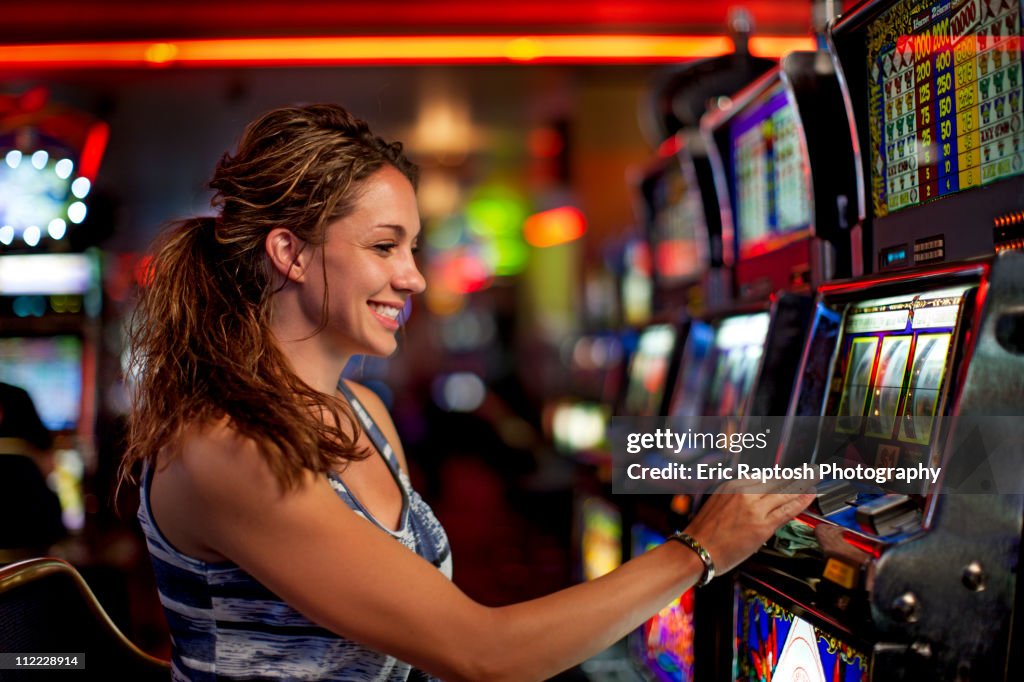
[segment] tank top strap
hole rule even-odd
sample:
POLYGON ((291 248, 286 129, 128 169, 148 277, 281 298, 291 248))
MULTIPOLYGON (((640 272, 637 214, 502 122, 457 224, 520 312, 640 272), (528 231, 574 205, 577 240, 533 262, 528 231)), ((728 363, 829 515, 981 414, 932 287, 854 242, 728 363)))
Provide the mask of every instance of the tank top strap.
POLYGON ((381 430, 365 407, 348 386, 343 378, 339 378, 337 388, 349 403, 374 446, 384 457, 396 474, 401 474, 401 469, 396 454, 381 430))

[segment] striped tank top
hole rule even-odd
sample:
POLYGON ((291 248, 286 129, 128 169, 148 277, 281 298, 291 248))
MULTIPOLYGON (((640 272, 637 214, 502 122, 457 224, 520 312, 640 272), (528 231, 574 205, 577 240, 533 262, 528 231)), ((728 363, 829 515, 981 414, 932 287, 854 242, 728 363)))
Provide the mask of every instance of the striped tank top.
MULTIPOLYGON (((153 467, 145 467, 138 517, 145 535, 159 594, 172 636, 172 678, 176 681, 206 682, 212 680, 315 680, 357 682, 368 681, 392 682, 425 678, 407 664, 315 625, 232 562, 205 562, 185 555, 175 549, 156 526, 149 503, 153 467)), ((379 455, 385 459, 402 492, 403 503, 399 528, 395 532, 380 524, 347 489, 338 474, 328 474, 330 485, 350 508, 451 577, 451 558, 447 536, 429 506, 412 488, 408 478, 376 423, 343 381, 338 388, 348 400, 379 455)))

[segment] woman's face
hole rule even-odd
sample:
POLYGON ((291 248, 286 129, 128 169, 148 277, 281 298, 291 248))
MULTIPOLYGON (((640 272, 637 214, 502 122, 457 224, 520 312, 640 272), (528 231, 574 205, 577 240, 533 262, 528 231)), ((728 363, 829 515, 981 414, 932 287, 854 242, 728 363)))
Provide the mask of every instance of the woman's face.
MULTIPOLYGON (((322 333, 329 335, 338 352, 348 356, 359 354, 386 356, 394 352, 397 345, 395 334, 399 327, 398 317, 409 298, 425 289, 425 282, 413 258, 420 231, 420 222, 414 189, 407 178, 389 164, 371 176, 364 184, 354 212, 328 226, 322 262, 326 275, 328 302, 328 324, 322 333)), ((318 270, 321 258, 313 258, 314 270, 307 281, 313 287, 322 287, 324 278, 318 270)), ((322 301, 322 296, 313 298, 322 301)))

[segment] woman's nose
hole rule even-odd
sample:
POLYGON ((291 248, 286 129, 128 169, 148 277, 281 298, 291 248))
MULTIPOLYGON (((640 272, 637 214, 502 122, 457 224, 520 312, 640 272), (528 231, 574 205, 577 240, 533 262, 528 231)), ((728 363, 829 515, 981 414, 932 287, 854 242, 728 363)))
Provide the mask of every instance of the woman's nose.
POLYGON ((426 287, 425 279, 419 269, 414 258, 410 255, 404 261, 401 267, 395 276, 394 283, 396 289, 410 292, 414 294, 422 293, 426 287))

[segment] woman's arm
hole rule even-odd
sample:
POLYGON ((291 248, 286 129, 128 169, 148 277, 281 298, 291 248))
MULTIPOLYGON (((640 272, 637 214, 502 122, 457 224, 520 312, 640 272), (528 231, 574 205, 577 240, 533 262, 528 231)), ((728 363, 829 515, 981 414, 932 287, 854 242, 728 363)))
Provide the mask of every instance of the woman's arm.
MULTIPOLYGON (((604 649, 672 600, 699 578, 703 567, 692 550, 671 542, 629 562, 604 577, 528 602, 500 608, 485 607, 470 599, 427 562, 350 510, 339 500, 324 476, 308 475, 297 489, 283 492, 255 444, 222 425, 187 437, 181 454, 161 472, 163 496, 189 502, 176 521, 201 545, 231 560, 311 620, 339 634, 399 658, 447 680, 542 680, 604 649)), ((730 568, 758 547, 778 525, 802 509, 810 499, 805 496, 757 495, 722 495, 712 505, 717 516, 713 526, 699 517, 689 530, 705 544, 722 570, 730 568)))

